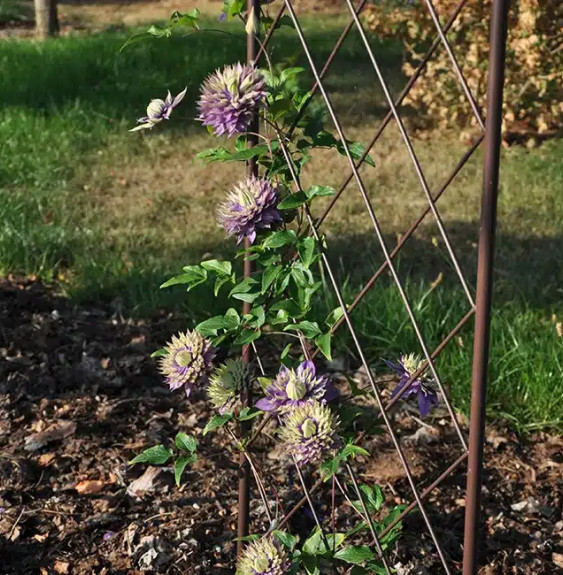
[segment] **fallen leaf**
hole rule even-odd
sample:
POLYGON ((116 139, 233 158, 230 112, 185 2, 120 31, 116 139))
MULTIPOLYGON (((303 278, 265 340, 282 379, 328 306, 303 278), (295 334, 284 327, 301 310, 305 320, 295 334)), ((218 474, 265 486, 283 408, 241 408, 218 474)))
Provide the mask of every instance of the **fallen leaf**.
POLYGON ((552 558, 554 565, 560 568, 563 568, 563 554, 554 552, 552 555, 552 558))
POLYGON ((41 455, 39 458, 39 465, 42 467, 46 467, 50 465, 56 457, 55 453, 49 452, 51 453, 46 453, 41 455))
POLYGON ((55 572, 61 575, 69 575, 70 573, 70 563, 63 561, 56 560, 54 563, 54 568, 55 572))
POLYGON ((40 543, 42 543, 49 537, 49 533, 45 533, 47 534, 35 534, 33 537, 34 539, 40 543))
POLYGON ((28 451, 37 451, 49 443, 62 440, 74 434, 77 426, 75 422, 64 422, 56 425, 51 426, 43 431, 34 434, 26 438, 24 449, 28 451))
POLYGON ((148 467, 145 471, 142 476, 132 482, 127 489, 127 493, 132 496, 137 497, 147 492, 153 491, 155 481, 162 471, 162 469, 157 467, 148 467))
POLYGON ((88 495, 100 493, 103 489, 106 483, 100 480, 84 480, 75 485, 75 489, 79 494, 84 495, 88 495))

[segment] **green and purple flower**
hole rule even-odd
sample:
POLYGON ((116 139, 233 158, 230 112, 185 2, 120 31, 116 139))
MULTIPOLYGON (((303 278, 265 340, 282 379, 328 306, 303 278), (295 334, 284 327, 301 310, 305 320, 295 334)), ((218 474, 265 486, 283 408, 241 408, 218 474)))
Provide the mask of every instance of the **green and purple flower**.
POLYGON ((166 384, 173 390, 184 387, 188 398, 194 386, 205 385, 209 379, 209 374, 213 368, 212 360, 215 354, 215 350, 209 341, 195 331, 188 331, 172 337, 172 341, 168 343, 165 349, 167 353, 160 358, 159 370, 165 377, 166 384))
POLYGON ((265 537, 254 541, 245 548, 240 557, 237 566, 236 575, 285 575, 292 565, 289 555, 283 547, 271 537, 265 537))
POLYGON ((159 99, 152 99, 147 108, 147 115, 137 120, 139 125, 129 131, 135 131, 152 128, 163 120, 168 120, 173 110, 183 99, 188 88, 186 88, 176 96, 173 99, 169 90, 165 100, 159 99))
POLYGON ((294 456, 297 462, 302 464, 319 461, 329 449, 336 446, 337 441, 336 434, 339 423, 338 417, 332 413, 327 404, 312 400, 295 407, 282 419, 282 425, 279 431, 279 436, 286 452, 294 456))
POLYGON ((249 364, 241 359, 228 359, 224 364, 217 368, 210 378, 209 385, 207 389, 208 397, 215 408, 222 414, 233 411, 240 406, 240 394, 241 390, 250 377, 250 369, 249 364))
POLYGON ((262 74, 251 65, 236 64, 231 66, 225 66, 222 70, 218 70, 207 78, 203 84, 200 99, 198 103, 199 114, 198 119, 206 126, 210 126, 217 136, 225 135, 229 137, 247 130, 266 95, 265 80, 262 74))
POLYGON ((256 237, 257 230, 270 228, 275 224, 283 220, 276 206, 279 200, 279 191, 267 180, 251 176, 241 181, 233 187, 226 199, 218 208, 218 222, 225 230, 228 236, 236 235, 239 244, 246 236, 252 244, 256 237))
MULTIPOLYGON (((438 399, 436 391, 432 387, 432 379, 423 373, 415 379, 404 393, 402 397, 406 398, 412 395, 416 395, 418 400, 418 404, 421 417, 425 417, 434 406, 438 406, 438 399)), ((397 363, 384 360, 387 365, 397 373, 400 377, 399 383, 393 391, 391 397, 396 396, 404 387, 415 372, 421 367, 424 362, 420 357, 414 354, 408 354, 400 357, 397 363)))
POLYGON ((296 370, 282 367, 277 376, 265 390, 266 396, 256 403, 256 407, 264 411, 269 411, 278 414, 283 414, 305 403, 313 401, 331 401, 337 397, 337 391, 333 383, 327 376, 317 375, 315 366, 312 361, 307 360, 301 363, 296 370))

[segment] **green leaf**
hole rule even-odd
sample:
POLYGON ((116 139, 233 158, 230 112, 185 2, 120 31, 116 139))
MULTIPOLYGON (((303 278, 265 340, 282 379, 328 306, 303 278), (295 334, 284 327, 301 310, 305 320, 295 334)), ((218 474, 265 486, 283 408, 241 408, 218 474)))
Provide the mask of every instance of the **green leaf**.
POLYGON ((335 195, 336 191, 333 187, 329 186, 323 186, 313 185, 304 192, 307 196, 308 200, 311 200, 316 197, 330 196, 335 195))
POLYGON ((343 459, 339 454, 337 456, 327 461, 323 462, 320 466, 320 470, 324 481, 326 481, 331 478, 334 474, 338 472, 339 466, 343 459))
POLYGON ((232 272, 232 266, 231 262, 227 261, 219 261, 214 259, 205 261, 200 264, 203 268, 209 271, 213 271, 220 275, 225 276, 230 276, 232 272))
MULTIPOLYGON (((215 162, 244 161, 254 158, 258 158, 262 156, 269 156, 270 148, 265 144, 242 150, 231 152, 223 147, 213 148, 204 150, 196 155, 196 157, 208 163, 215 162)), ((279 145, 277 141, 273 141, 271 144, 272 152, 276 151, 279 145)))
POLYGON ((195 329, 202 335, 206 337, 216 335, 219 329, 223 329, 225 326, 225 321, 223 316, 215 316, 198 324, 195 329))
POLYGON ((303 191, 298 191, 288 196, 281 201, 278 205, 278 209, 283 210, 290 210, 295 209, 306 203, 308 201, 308 197, 306 195, 303 191))
POLYGON ((238 417, 238 421, 246 421, 251 420, 259 416, 265 412, 253 407, 244 407, 241 411, 238 417))
POLYGON ((152 353, 150 357, 153 358, 163 357, 169 354, 168 350, 165 348, 160 348, 152 353))
POLYGON ((288 343, 282 351, 281 356, 280 354, 280 359, 283 360, 287 357, 291 349, 292 345, 292 343, 288 343))
POLYGON ((233 308, 229 308, 223 317, 224 322, 224 326, 226 330, 232 330, 237 328, 240 324, 240 317, 237 311, 233 308))
POLYGON ((197 448, 198 442, 194 437, 190 436, 183 432, 179 432, 176 436, 175 440, 175 444, 178 449, 191 453, 195 452, 197 448))
POLYGON ((296 536, 290 534, 284 531, 274 530, 272 535, 277 538, 285 547, 291 551, 293 551, 296 545, 298 540, 296 536))
POLYGON ((171 449, 167 448, 162 445, 156 445, 158 446, 151 447, 145 450, 128 463, 132 465, 139 463, 148 463, 152 465, 161 465, 167 462, 171 458, 173 453, 171 449))
POLYGON ((237 337, 234 342, 235 345, 246 345, 251 343, 257 339, 261 337, 261 331, 259 330, 243 329, 237 337))
POLYGON ((356 445, 350 443, 345 446, 341 453, 345 457, 360 455, 365 456, 370 456, 368 451, 356 445))
POLYGON ((331 333, 327 333, 322 335, 315 338, 315 343, 325 357, 330 361, 332 361, 331 350, 331 333))
POLYGON ((192 454, 190 455, 183 455, 178 458, 174 463, 174 471, 176 486, 180 486, 182 476, 184 472, 187 465, 194 463, 197 459, 197 454, 192 454))
POLYGON ((297 238, 296 234, 294 230, 282 230, 280 231, 274 232, 267 236, 262 245, 264 248, 273 249, 292 244, 296 242, 297 238))
POLYGON ((265 390, 271 383, 271 379, 266 377, 258 377, 256 378, 261 387, 265 390))
POLYGON ((298 248, 299 255, 304 266, 308 269, 313 262, 316 245, 315 239, 309 236, 304 238, 299 241, 298 248))
POLYGON ((384 496, 383 491, 380 487, 376 485, 370 486, 365 484, 361 484, 360 489, 364 496, 366 505, 371 514, 380 510, 384 502, 384 496))
POLYGON ((269 265, 264 271, 262 275, 262 293, 264 294, 270 286, 275 280, 282 271, 282 266, 278 265, 269 265))
POLYGON ((203 430, 203 434, 204 436, 211 431, 212 431, 223 426, 234 417, 232 413, 227 413, 220 415, 214 415, 212 419, 208 422, 203 430))
POLYGON ((185 273, 181 274, 170 279, 161 285, 160 288, 161 289, 174 285, 183 284, 188 284, 188 291, 197 285, 206 281, 207 277, 207 271, 199 266, 186 266, 183 268, 185 273))
POLYGON ((250 277, 243 278, 243 280, 233 287, 228 297, 231 298, 234 294, 245 293, 249 292, 258 282, 254 278, 250 277))
POLYGON ((322 333, 317 323, 306 320, 302 322, 295 324, 291 324, 285 327, 283 331, 301 331, 307 339, 313 339, 322 333))
POLYGON ((223 276, 219 276, 219 274, 216 278, 214 289, 214 295, 216 298, 222 286, 227 283, 231 281, 232 282, 233 281, 233 277, 223 276))
POLYGON ((343 308, 340 306, 330 312, 327 317, 325 321, 325 324, 332 328, 340 318, 344 315, 343 308))
POLYGON ((303 552, 309 555, 316 555, 320 551, 326 551, 326 547, 322 539, 322 535, 320 530, 316 526, 312 534, 304 543, 302 548, 303 552))
POLYGON ((249 303, 253 303, 256 299, 262 295, 260 291, 255 293, 241 293, 233 294, 233 298, 241 301, 249 303))
POLYGON ((330 549, 338 549, 342 544, 346 538, 346 534, 342 533, 330 533, 326 535, 326 536, 330 549))
POLYGON ((356 546, 347 546, 335 553, 334 558, 352 564, 360 564, 366 561, 374 558, 374 554, 368 546, 362 545, 358 545, 356 546))

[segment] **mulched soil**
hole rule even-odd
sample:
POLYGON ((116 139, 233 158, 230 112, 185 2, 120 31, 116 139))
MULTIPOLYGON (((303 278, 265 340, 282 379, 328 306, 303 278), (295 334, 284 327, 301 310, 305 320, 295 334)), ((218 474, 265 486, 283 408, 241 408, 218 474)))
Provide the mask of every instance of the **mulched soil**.
MULTIPOLYGON (((12 278, 0 280, 0 574, 127 574, 146 573, 221 574, 233 573, 234 538, 236 530, 237 466, 223 431, 201 439, 201 457, 185 475, 182 487, 177 489, 170 469, 148 470, 142 465, 131 467, 126 462, 147 446, 169 442, 179 428, 198 436, 209 415, 203 396, 188 404, 180 394, 170 394, 164 387, 149 353, 163 344, 183 323, 165 313, 147 320, 130 320, 110 305, 78 306, 35 280, 12 278)), ((486 454, 482 556, 482 575, 527 574, 544 575, 562 572, 562 439, 540 433, 523 439, 503 429, 489 429, 486 454)), ((462 453, 453 431, 439 415, 430 420, 431 426, 422 426, 407 409, 394 415, 407 459, 422 490, 462 453)), ((459 466, 427 499, 427 513, 450 564, 459 570, 462 558, 464 465, 459 466)), ((388 436, 384 433, 365 444, 374 456, 369 461, 355 460, 356 469, 366 482, 377 482, 385 491, 388 504, 410 503, 409 486, 388 436)), ((421 514, 412 512, 404 522, 403 535, 390 560, 400 575, 443 573, 421 514)), ((265 441, 256 443, 257 463, 267 469, 282 501, 295 502, 299 499, 298 479, 283 457, 265 441)), ((294 532, 303 534, 313 526, 310 514, 301 509, 289 525, 294 532)), ((264 529, 264 508, 255 493, 250 507, 254 531, 264 529)), ((329 494, 324 486, 313 498, 320 515, 328 513, 329 494)), ((336 500, 341 512, 346 502, 336 500)), ((306 481, 313 483, 315 476, 306 475, 306 481)))

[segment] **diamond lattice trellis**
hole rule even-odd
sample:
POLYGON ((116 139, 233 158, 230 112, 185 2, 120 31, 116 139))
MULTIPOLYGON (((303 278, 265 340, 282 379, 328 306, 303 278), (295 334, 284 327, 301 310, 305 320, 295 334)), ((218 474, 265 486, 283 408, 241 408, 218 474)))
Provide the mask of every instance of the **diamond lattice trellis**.
MULTIPOLYGON (((478 495, 483 418, 482 413, 483 395, 476 392, 472 407, 478 406, 478 413, 473 413, 471 446, 459 423, 436 364, 438 358, 477 313, 478 322, 473 384, 480 382, 479 391, 484 387, 483 364, 486 370, 488 334, 488 312, 490 304, 490 258, 494 233, 494 201, 498 168, 498 138, 493 137, 500 129, 499 113, 489 114, 493 134, 487 138, 484 191, 483 206, 486 219, 492 201, 492 220, 483 220, 486 236, 481 238, 480 272, 476 305, 473 289, 463 271, 437 204, 440 197, 452 188, 452 184, 486 138, 485 123, 456 59, 455 50, 447 39, 448 31, 456 22, 469 0, 461 0, 451 14, 437 14, 430 0, 424 0, 435 28, 435 38, 424 57, 395 99, 382 71, 382 65, 363 27, 361 15, 368 2, 363 0, 354 5, 352 0, 342 0, 342 8, 349 20, 322 67, 318 65, 293 3, 289 0, 283 0, 266 37, 258 44, 249 36, 248 60, 259 61, 269 49, 281 17, 289 17, 314 81, 306 107, 317 98, 322 100, 345 152, 348 163, 348 172, 328 206, 321 214, 306 213, 310 232, 320 243, 323 226, 331 212, 356 187, 362 198, 382 262, 350 305, 345 304, 339 279, 330 258, 332 245, 329 239, 321 257, 329 285, 344 314, 332 330, 347 329, 353 343, 354 353, 362 365, 382 423, 400 461, 412 502, 378 534, 369 520, 371 541, 387 574, 392 574, 390 559, 379 541, 414 509, 418 509, 431 540, 442 571, 448 574, 456 572, 461 565, 446 554, 427 505, 427 497, 472 455, 478 464, 469 482, 470 509, 474 516, 466 525, 476 525, 478 510, 478 495), (459 88, 459 98, 467 98, 481 132, 461 156, 449 174, 432 190, 403 120, 401 105, 438 49, 446 51, 459 88), (385 276, 391 276, 425 361, 400 392, 390 399, 386 398, 372 371, 354 322, 354 312, 369 291, 385 276), (416 231, 429 219, 436 227, 466 301, 466 312, 457 318, 457 324, 433 347, 429 346, 424 329, 397 270, 397 257, 416 231), (390 411, 415 379, 428 369, 438 386, 461 452, 454 461, 444 462, 436 476, 420 484, 413 473, 390 411), (326 81, 338 53, 351 31, 360 36, 363 56, 375 73, 374 85, 382 91, 387 111, 360 158, 355 160, 347 142, 347 135, 332 100, 326 81), (396 245, 389 247, 379 219, 381 206, 375 206, 362 175, 362 167, 371 150, 380 143, 382 134, 391 123, 395 126, 425 201, 425 207, 408 222, 396 245), (487 177, 493 178, 487 188, 487 177)), ((494 78, 490 80, 488 110, 498 111, 502 94, 502 78, 506 4, 496 1, 496 20, 493 24, 493 46, 491 63, 494 78)), ((303 505, 308 504, 314 524, 323 529, 315 498, 324 485, 321 479, 309 486, 300 467, 294 462, 296 481, 303 491, 303 497, 280 517, 273 518, 265 505, 271 525, 282 528, 303 505)), ((343 485, 337 477, 333 484, 333 515, 335 488, 348 502, 354 495, 361 503, 362 510, 355 510, 364 519, 369 516, 354 470, 346 464, 351 488, 343 485)), ((244 535, 248 527, 248 465, 256 465, 243 456, 241 463, 247 467, 242 476, 240 494, 242 499, 239 535, 244 535)), ((293 178, 294 192, 302 191, 300 180, 294 170, 284 134, 279 134, 278 142, 293 178)), ((470 547, 464 566, 464 575, 475 573, 475 539, 466 535, 466 547, 470 547)), ((257 488, 265 500, 269 485, 259 482, 257 488)), ((249 0, 249 8, 259 9, 258 0, 249 0)), ((305 354, 314 358, 315 354, 304 348, 305 354)), ((253 171, 257 168, 251 163, 248 170, 253 171)))

